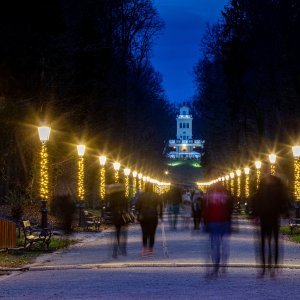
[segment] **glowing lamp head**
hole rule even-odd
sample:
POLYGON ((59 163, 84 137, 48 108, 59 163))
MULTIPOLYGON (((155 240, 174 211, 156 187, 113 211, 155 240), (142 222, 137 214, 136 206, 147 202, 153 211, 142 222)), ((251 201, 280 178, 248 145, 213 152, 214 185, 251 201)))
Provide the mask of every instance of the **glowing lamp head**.
POLYGON ((236 175, 232 172, 230 172, 230 177, 232 180, 235 176, 236 175))
POLYGON ((262 165, 262 162, 260 161, 255 161, 255 165, 256 169, 260 169, 262 165))
POLYGON ((226 175, 225 178, 227 181, 229 180, 230 176, 228 175, 226 175))
POLYGON ((144 177, 142 178, 145 183, 147 181, 147 177, 146 176, 142 176, 144 177))
POLYGON ((77 148, 78 156, 83 157, 85 152, 85 147, 86 149, 85 145, 77 145, 77 148))
POLYGON ((239 178, 241 175, 241 170, 239 169, 236 170, 236 174, 239 178))
POLYGON ((168 176, 169 172, 167 170, 164 172, 166 176, 167 174, 168 176))
POLYGON ((125 176, 129 176, 131 172, 131 170, 129 168, 125 168, 124 171, 125 176))
POLYGON ((106 156, 99 156, 99 161, 101 166, 105 166, 106 162, 106 158, 107 160, 106 156))
POLYGON ((300 146, 294 146, 292 147, 293 155, 296 159, 297 158, 300 157, 300 146))
POLYGON ((45 142, 49 140, 51 128, 46 126, 40 126, 42 127, 38 127, 39 138, 41 142, 45 142))
POLYGON ((245 167, 244 170, 245 175, 249 175, 250 171, 250 168, 249 167, 245 167))
POLYGON ((221 179, 222 183, 223 182, 225 181, 225 177, 223 176, 221 179))
POLYGON ((119 162, 114 162, 113 165, 113 167, 115 171, 119 171, 121 166, 119 162))
POLYGON ((269 155, 269 160, 271 164, 275 164, 276 162, 276 157, 277 159, 276 154, 273 153, 269 155))
POLYGON ((142 179, 143 177, 142 173, 139 173, 138 175, 138 179, 142 179))
POLYGON ((138 171, 133 171, 132 174, 134 178, 136 178, 138 173, 136 172, 138 171))

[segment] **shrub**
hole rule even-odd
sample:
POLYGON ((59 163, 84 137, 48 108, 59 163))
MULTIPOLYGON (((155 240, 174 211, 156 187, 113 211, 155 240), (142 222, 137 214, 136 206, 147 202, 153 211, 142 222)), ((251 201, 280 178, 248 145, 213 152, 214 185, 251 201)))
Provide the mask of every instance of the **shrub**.
POLYGON ((27 200, 24 194, 23 194, 19 191, 15 190, 11 190, 5 198, 5 202, 11 207, 11 216, 16 222, 21 220, 23 215, 24 209, 27 203, 27 200))

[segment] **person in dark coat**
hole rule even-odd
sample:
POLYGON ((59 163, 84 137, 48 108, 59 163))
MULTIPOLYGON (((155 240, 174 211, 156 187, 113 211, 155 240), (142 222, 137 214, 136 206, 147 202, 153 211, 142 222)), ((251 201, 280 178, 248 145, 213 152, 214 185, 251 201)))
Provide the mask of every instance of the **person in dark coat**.
POLYGON ((203 194, 201 191, 197 190, 196 190, 193 195, 192 198, 192 208, 194 224, 194 230, 199 230, 200 228, 201 213, 201 209, 203 198, 203 194))
POLYGON ((261 276, 265 275, 266 263, 266 242, 268 246, 268 268, 274 267, 270 275, 275 275, 275 268, 277 268, 279 256, 279 239, 280 217, 285 214, 287 217, 288 213, 288 204, 289 202, 287 189, 281 179, 273 175, 268 175, 261 180, 261 181, 257 191, 253 197, 253 214, 260 226, 260 255, 262 271, 261 276))
POLYGON ((180 187, 176 186, 172 186, 169 192, 165 195, 165 199, 167 200, 169 207, 169 221, 171 229, 176 230, 177 226, 177 222, 180 209, 180 206, 182 202, 182 190, 180 187))
POLYGON ((112 222, 115 228, 113 243, 113 252, 112 257, 117 258, 119 254, 123 255, 127 255, 127 249, 126 251, 127 241, 127 224, 123 217, 124 213, 128 212, 128 204, 127 200, 125 196, 125 188, 123 184, 113 184, 108 186, 107 191, 109 199, 110 207, 112 218, 112 222))
POLYGON ((142 230, 142 239, 143 245, 142 256, 148 256, 146 255, 153 256, 154 254, 154 246, 156 229, 158 224, 158 218, 162 219, 162 215, 163 211, 162 202, 161 198, 155 193, 153 192, 152 187, 150 183, 146 183, 145 190, 139 197, 136 204, 136 208, 138 213, 138 220, 140 223, 142 230))

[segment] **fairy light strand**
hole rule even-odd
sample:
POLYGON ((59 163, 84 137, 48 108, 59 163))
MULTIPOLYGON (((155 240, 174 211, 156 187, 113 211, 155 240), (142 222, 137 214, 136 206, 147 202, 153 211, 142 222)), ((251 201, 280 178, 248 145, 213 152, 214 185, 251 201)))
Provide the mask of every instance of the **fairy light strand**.
POLYGON ((81 155, 78 159, 78 197, 80 201, 83 201, 84 199, 85 194, 84 183, 84 157, 82 156, 81 155))
POLYGON ((48 157, 47 146, 45 142, 43 143, 42 143, 40 155, 40 195, 41 199, 43 199, 48 200, 49 196, 49 187, 48 168, 48 157))

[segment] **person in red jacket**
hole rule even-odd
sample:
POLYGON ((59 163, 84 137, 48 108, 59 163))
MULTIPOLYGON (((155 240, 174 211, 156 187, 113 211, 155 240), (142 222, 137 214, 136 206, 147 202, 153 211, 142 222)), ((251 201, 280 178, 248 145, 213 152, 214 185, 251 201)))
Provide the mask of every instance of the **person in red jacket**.
POLYGON ((228 257, 228 236, 230 232, 231 222, 231 216, 233 209, 232 200, 227 190, 223 187, 221 183, 217 183, 208 189, 204 197, 203 206, 203 218, 205 226, 210 235, 210 249, 211 257, 213 264, 213 270, 211 275, 217 275, 219 270, 220 263, 221 259, 223 264, 226 264, 228 257))

